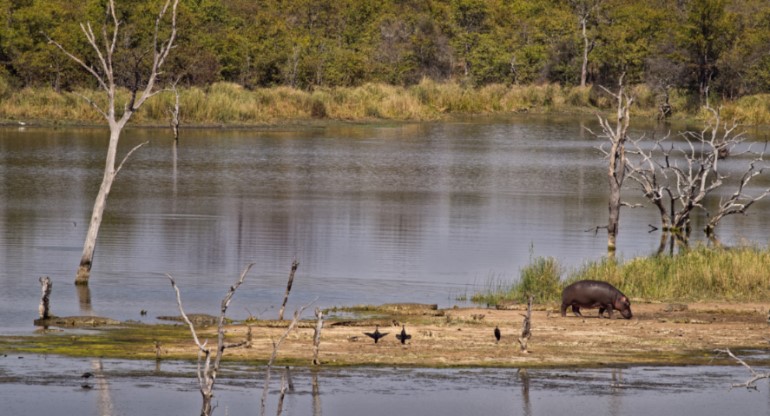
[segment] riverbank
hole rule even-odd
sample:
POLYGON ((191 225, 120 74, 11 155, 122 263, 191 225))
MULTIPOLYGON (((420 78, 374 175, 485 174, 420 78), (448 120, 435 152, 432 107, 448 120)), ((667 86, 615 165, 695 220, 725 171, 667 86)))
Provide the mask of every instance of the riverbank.
MULTIPOLYGON (((455 308, 444 310, 381 314, 374 308, 367 313, 350 319, 338 317, 328 320, 323 330, 319 357, 323 366, 489 367, 539 368, 656 365, 706 365, 723 361, 715 360, 714 349, 749 350, 767 350, 770 345, 770 332, 767 303, 717 303, 705 302, 691 304, 633 303, 634 319, 598 319, 595 310, 590 310, 581 318, 573 316, 561 317, 556 304, 535 306, 532 315, 532 336, 529 342, 529 353, 521 353, 518 341, 524 309, 521 305, 505 310, 477 308, 455 308), (363 333, 374 331, 375 325, 388 334, 376 344, 363 333), (402 324, 413 337, 403 346, 395 337, 402 324), (497 343, 492 333, 496 325, 502 330, 501 341, 497 343)), ((186 325, 128 325, 99 329, 52 329, 33 336, 0 338, 0 349, 4 354, 31 353, 86 357, 149 359, 195 359, 197 352, 186 325)), ((252 333, 251 346, 227 349, 225 360, 264 363, 269 359, 273 344, 283 333, 288 322, 255 321, 228 325, 226 332, 228 342, 237 343, 246 340, 249 327, 252 333)), ((280 347, 276 364, 309 366, 312 358, 313 321, 303 321, 280 347)), ((215 327, 199 328, 199 338, 216 342, 215 327)))

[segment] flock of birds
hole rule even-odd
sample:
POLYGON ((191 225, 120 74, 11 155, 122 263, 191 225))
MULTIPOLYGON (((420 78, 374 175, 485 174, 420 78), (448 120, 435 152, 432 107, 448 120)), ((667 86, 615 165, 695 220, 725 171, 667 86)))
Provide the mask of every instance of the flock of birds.
MULTIPOLYGON (((365 332, 364 334, 373 339, 375 344, 377 344, 379 340, 389 334, 389 332, 379 332, 379 325, 376 325, 374 332, 365 332)), ((405 325, 402 325, 402 329, 400 333, 396 334, 396 338, 402 343, 400 344, 406 344, 406 341, 413 337, 405 331, 405 325)), ((499 343, 501 336, 501 332, 498 325, 494 330, 494 336, 496 340, 496 343, 499 343)))

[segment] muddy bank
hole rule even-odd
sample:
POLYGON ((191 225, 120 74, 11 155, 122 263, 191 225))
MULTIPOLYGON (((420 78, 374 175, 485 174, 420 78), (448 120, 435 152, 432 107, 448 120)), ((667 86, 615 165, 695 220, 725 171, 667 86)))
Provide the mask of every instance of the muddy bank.
MULTIPOLYGON (((770 327, 768 323, 768 305, 715 303, 683 304, 649 304, 633 304, 634 319, 598 319, 595 310, 587 310, 583 318, 571 316, 560 317, 557 305, 538 305, 532 313, 532 333, 528 354, 521 353, 517 342, 522 320, 523 308, 506 310, 469 308, 439 310, 370 308, 363 312, 332 312, 322 332, 320 359, 326 366, 387 365, 430 367, 599 367, 603 366, 708 364, 715 363, 713 350, 720 348, 766 350, 770 349, 770 327), (375 325, 388 334, 376 344, 363 332, 373 332, 375 325), (395 337, 403 324, 413 337, 403 346, 395 337), (502 330, 502 340, 497 344, 493 333, 496 325, 502 330), (335 313, 345 317, 333 318, 335 313)), ((29 352, 98 357, 162 359, 194 359, 197 353, 186 326, 180 324, 158 325, 127 324, 119 328, 96 329, 72 334, 67 331, 48 331, 31 337, 0 337, 0 348, 5 352, 29 352)), ((250 346, 228 349, 225 359, 263 363, 269 358, 273 343, 284 331, 285 325, 274 320, 228 324, 226 334, 229 342, 245 341, 250 327, 252 340, 250 346)), ((277 358, 281 364, 309 365, 312 359, 313 322, 306 321, 286 339, 277 358)), ((216 336, 213 326, 199 329, 199 337, 215 342, 216 336)))

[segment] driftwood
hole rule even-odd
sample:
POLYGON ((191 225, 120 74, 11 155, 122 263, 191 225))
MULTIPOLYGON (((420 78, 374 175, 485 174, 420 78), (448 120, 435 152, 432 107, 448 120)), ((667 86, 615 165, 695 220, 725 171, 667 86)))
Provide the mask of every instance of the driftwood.
POLYGON ((770 372, 760 373, 756 371, 743 360, 734 355, 729 349, 717 349, 716 352, 721 354, 725 354, 733 359, 743 366, 748 369, 752 377, 743 383, 735 383, 731 385, 730 389, 739 387, 743 387, 747 389, 752 389, 757 390, 756 382, 763 379, 770 379, 770 372))

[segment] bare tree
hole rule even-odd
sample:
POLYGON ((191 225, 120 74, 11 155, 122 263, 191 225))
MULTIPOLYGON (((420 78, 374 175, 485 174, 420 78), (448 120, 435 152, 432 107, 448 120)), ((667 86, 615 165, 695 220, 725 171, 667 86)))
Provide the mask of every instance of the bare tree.
POLYGON ((668 135, 655 141, 651 147, 645 148, 642 139, 632 141, 634 150, 629 150, 628 166, 628 176, 639 185, 644 195, 658 210, 661 220, 661 227, 664 232, 670 232, 685 243, 691 231, 690 220, 695 210, 703 210, 709 219, 704 231, 711 237, 720 220, 726 216, 745 212, 752 204, 768 195, 770 188, 752 196, 746 192, 747 186, 753 178, 763 173, 765 167, 763 160, 764 150, 756 154, 750 149, 735 154, 735 147, 746 139, 744 132, 738 130, 738 124, 722 125, 718 111, 709 109, 714 117, 701 132, 685 132, 677 136, 682 139, 675 144, 668 135), (711 213, 705 203, 706 198, 724 185, 729 176, 720 171, 720 161, 730 156, 735 157, 750 153, 754 158, 735 186, 735 190, 728 198, 722 198, 715 212, 711 213))
POLYGON ((618 93, 614 93, 603 87, 605 91, 617 100, 617 110, 615 123, 613 127, 608 119, 598 115, 599 122, 602 128, 602 133, 595 135, 606 140, 609 144, 609 150, 603 145, 599 148, 609 160, 607 173, 610 193, 608 207, 609 214, 607 227, 608 237, 608 252, 614 255, 619 227, 620 208, 623 204, 621 200, 621 189, 627 173, 627 159, 626 152, 627 134, 630 122, 630 108, 634 99, 625 93, 623 82, 624 74, 620 76, 618 93))
POLYGON ((596 42, 594 38, 590 38, 588 34, 588 27, 591 19, 596 17, 597 12, 602 0, 570 0, 570 4, 578 18, 580 26, 583 43, 581 71, 580 86, 585 87, 587 83, 588 71, 589 55, 594 48, 596 42))
MULTIPOLYGON (((55 40, 48 38, 49 43, 54 45, 94 77, 106 97, 107 105, 103 106, 88 98, 84 97, 98 113, 102 115, 107 122, 110 130, 110 136, 106 158, 106 163, 101 185, 95 201, 75 284, 88 285, 97 237, 109 193, 116 176, 130 155, 142 145, 137 146, 130 150, 116 167, 117 150, 122 130, 133 115, 147 99, 160 92, 155 85, 161 69, 167 58, 176 38, 177 7, 180 0, 166 0, 155 20, 152 45, 152 59, 147 76, 142 85, 138 81, 129 87, 130 95, 128 101, 123 103, 122 111, 117 112, 117 75, 114 69, 114 59, 118 45, 124 42, 118 42, 121 23, 116 14, 114 0, 108 0, 105 11, 106 17, 99 37, 94 31, 90 23, 79 25, 95 55, 96 65, 92 65, 90 61, 77 56, 55 40), (167 35, 161 40, 161 25, 169 25, 167 35), (170 9, 170 18, 166 17, 170 9)), ((133 75, 135 79, 140 79, 139 69, 133 75)))
POLYGON ((226 319, 226 313, 233 296, 238 288, 243 282, 247 274, 254 265, 250 263, 243 271, 235 284, 231 286, 221 303, 220 312, 217 328, 217 348, 213 363, 212 362, 212 353, 207 340, 201 343, 198 337, 195 329, 192 323, 184 311, 179 290, 173 278, 170 274, 166 274, 170 281, 172 286, 176 293, 177 302, 180 313, 182 317, 189 327, 195 343, 198 348, 198 358, 197 375, 199 383, 199 388, 203 399, 201 411, 201 416, 210 416, 213 411, 212 403, 213 393, 213 389, 219 369, 221 360, 226 349, 245 345, 247 341, 234 344, 225 344, 224 333, 224 327, 226 319))
POLYGON ((313 344, 313 356, 312 365, 320 365, 320 361, 318 358, 320 347, 321 332, 323 327, 323 311, 319 308, 315 308, 315 315, 317 319, 316 325, 314 329, 313 344))
MULTIPOLYGON (((273 349, 269 360, 266 367, 265 379, 261 401, 261 407, 260 415, 264 416, 265 414, 267 397, 271 376, 271 371, 280 347, 283 342, 291 332, 296 327, 303 312, 310 304, 308 304, 295 311, 293 319, 283 334, 278 340, 273 342, 273 349)), ((314 299, 311 303, 315 302, 314 299)))
POLYGON ((42 276, 38 279, 41 285, 41 302, 39 306, 39 316, 41 320, 45 320, 51 318, 50 307, 50 296, 52 289, 52 280, 47 276, 42 276))

